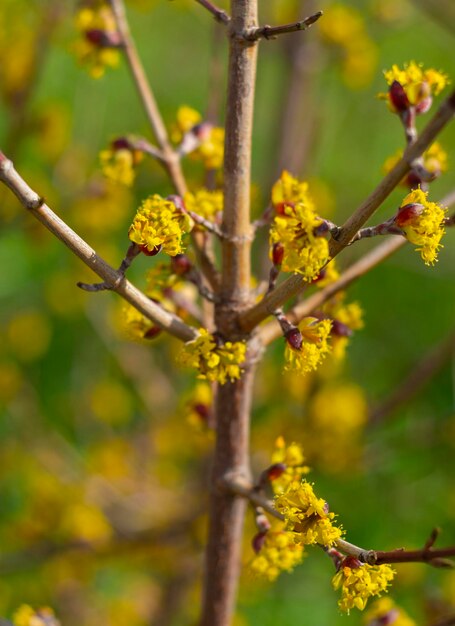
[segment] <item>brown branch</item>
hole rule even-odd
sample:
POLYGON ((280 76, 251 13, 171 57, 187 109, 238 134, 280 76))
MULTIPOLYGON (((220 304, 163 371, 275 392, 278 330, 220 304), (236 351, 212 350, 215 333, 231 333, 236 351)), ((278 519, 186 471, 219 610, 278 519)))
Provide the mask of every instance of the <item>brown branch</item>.
MULTIPOLYGON (((222 240, 222 272, 220 300, 215 307, 217 330, 228 339, 248 339, 245 334, 238 334, 232 323, 235 314, 249 305, 250 291, 250 263, 251 229, 250 220, 251 146, 257 50, 257 44, 244 42, 238 35, 257 24, 257 0, 231 0, 230 39, 224 168, 224 207, 222 230, 227 237, 222 240)), ((216 440, 211 481, 212 491, 210 500, 209 527, 201 622, 201 626, 230 626, 233 615, 241 561, 240 557, 246 500, 225 490, 221 482, 226 474, 242 475, 249 479, 249 432, 252 390, 255 368, 250 360, 241 379, 218 387, 215 406, 216 440)))
POLYGON ((212 3, 207 0, 195 0, 210 12, 218 22, 225 24, 223 25, 227 25, 230 23, 231 19, 225 11, 217 7, 212 3))
POLYGON ((113 290, 159 327, 184 341, 189 341, 197 337, 197 331, 185 323, 177 316, 166 311, 156 304, 127 280, 122 273, 112 267, 101 258, 87 243, 53 212, 41 197, 27 185, 15 169, 12 162, 0 151, 0 179, 16 196, 22 205, 51 232, 59 239, 113 290))
POLYGON ((302 20, 281 26, 272 27, 267 25, 249 30, 243 37, 248 41, 256 41, 262 38, 269 39, 275 38, 279 35, 302 31, 306 30, 313 24, 323 15, 323 11, 319 11, 302 20))
MULTIPOLYGON (((415 142, 407 147, 402 158, 387 175, 370 195, 360 206, 341 228, 336 240, 331 240, 330 251, 331 259, 348 245, 354 235, 381 205, 409 170, 414 160, 419 157, 452 118, 455 112, 455 93, 452 93, 440 106, 433 117, 415 142)), ((280 285, 271 293, 250 309, 240 314, 238 322, 243 331, 251 330, 288 300, 301 292, 306 286, 300 275, 295 274, 280 285)))
POLYGON ((431 349, 417 364, 410 373, 382 403, 370 410, 369 421, 372 424, 376 424, 405 403, 421 392, 424 387, 437 373, 445 364, 455 352, 455 330, 452 333, 436 346, 431 349))
MULTIPOLYGON (((336 547, 346 555, 353 556, 362 562, 372 565, 386 563, 424 562, 435 567, 445 568, 454 567, 454 563, 446 558, 455 556, 455 546, 438 549, 432 548, 439 534, 439 529, 434 529, 421 550, 412 550, 398 549, 390 551, 383 551, 367 550, 339 538, 335 543, 336 547)), ((234 476, 226 475, 223 482, 224 488, 247 499, 255 506, 259 506, 277 519, 284 520, 284 516, 275 509, 272 502, 259 493, 253 484, 241 476, 234 476)))
MULTIPOLYGON (((123 0, 109 0, 116 22, 117 29, 122 41, 122 46, 136 87, 141 101, 161 151, 161 162, 163 163, 177 193, 182 197, 188 189, 181 166, 179 155, 171 146, 166 128, 139 56, 133 39, 131 35, 127 19, 123 0)), ((219 277, 213 261, 204 250, 203 239, 201 233, 193 233, 192 237, 198 259, 202 272, 214 290, 219 288, 219 277)))

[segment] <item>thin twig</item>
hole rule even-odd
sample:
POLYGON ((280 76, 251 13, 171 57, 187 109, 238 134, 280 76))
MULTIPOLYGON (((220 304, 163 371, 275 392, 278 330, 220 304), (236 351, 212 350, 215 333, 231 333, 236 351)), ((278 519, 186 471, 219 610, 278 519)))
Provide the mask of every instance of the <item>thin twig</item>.
MULTIPOLYGON (((131 71, 132 76, 148 119, 158 143, 162 153, 162 161, 174 186, 177 193, 182 197, 188 189, 181 166, 179 155, 171 146, 166 128, 142 64, 129 28, 123 0, 109 0, 115 18, 118 31, 122 41, 122 46, 131 71)), ((219 277, 213 261, 207 254, 203 246, 203 239, 200 233, 194 233, 192 237, 198 259, 201 266, 201 270, 213 289, 217 290, 219 286, 219 277)))
MULTIPOLYGON (((455 565, 446 558, 455 556, 455 546, 438 549, 432 548, 438 534, 434 530, 421 550, 412 550, 398 549, 390 551, 383 551, 367 550, 341 539, 336 540, 335 544, 338 549, 347 555, 354 556, 362 562, 372 565, 387 563, 423 562, 433 566, 447 568, 455 565)), ((253 504, 260 507, 278 519, 284 520, 283 516, 274 508, 273 503, 259 493, 253 484, 241 476, 228 476, 223 480, 223 487, 228 490, 247 499, 253 504)))
POLYGON ((218 22, 222 23, 226 25, 230 23, 231 19, 227 13, 223 10, 217 7, 212 3, 207 0, 195 0, 210 12, 218 22))
MULTIPOLYGON (((414 160, 420 156, 452 118, 455 112, 455 91, 443 102, 417 140, 406 149, 402 158, 387 175, 370 195, 359 207, 340 229, 340 233, 336 240, 332 240, 330 246, 330 258, 334 257, 348 245, 354 235, 381 205, 409 170, 414 160)), ((241 328, 246 331, 255 328, 260 322, 286 303, 289 299, 303 291, 305 284, 300 275, 296 274, 286 280, 260 302, 240 315, 238 320, 241 328)))
POLYGON ((24 207, 50 231, 59 239, 112 289, 154 323, 171 334, 185 341, 189 341, 197 337, 197 331, 174 314, 167 312, 151 300, 127 280, 122 273, 116 270, 103 260, 87 243, 53 212, 45 202, 21 177, 14 168, 13 163, 0 151, 0 179, 16 196, 24 207))
POLYGON ((269 39, 273 39, 279 35, 302 31, 306 30, 313 24, 324 14, 321 10, 312 15, 299 21, 284 25, 272 27, 268 25, 249 30, 243 37, 248 41, 256 41, 262 38, 269 39))

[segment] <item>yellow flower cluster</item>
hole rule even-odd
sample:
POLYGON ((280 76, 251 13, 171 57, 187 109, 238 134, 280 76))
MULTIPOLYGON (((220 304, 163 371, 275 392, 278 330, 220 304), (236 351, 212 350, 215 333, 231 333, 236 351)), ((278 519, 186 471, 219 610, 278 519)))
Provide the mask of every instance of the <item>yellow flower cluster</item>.
POLYGON ((277 212, 270 230, 270 255, 272 259, 274 244, 280 244, 283 248, 283 257, 281 265, 282 270, 286 272, 297 272, 303 275, 304 280, 311 281, 317 276, 329 257, 329 249, 327 239, 314 233, 324 221, 316 215, 313 203, 308 194, 308 185, 292 177, 288 172, 284 171, 280 179, 274 186, 272 190, 272 202, 277 212))
POLYGON ((183 252, 182 239, 184 233, 190 232, 193 226, 193 222, 189 216, 176 207, 174 203, 155 194, 145 200, 137 212, 129 231, 129 239, 140 246, 146 254, 155 254, 161 249, 170 256, 174 256, 183 252))
MULTIPOLYGON (((448 157, 446 152, 438 142, 435 142, 422 154, 422 164, 425 169, 436 177, 448 170, 448 157)), ((382 168, 383 171, 386 175, 400 161, 403 155, 403 152, 400 148, 395 154, 387 158, 382 168)), ((414 182, 412 177, 408 174, 400 181, 400 185, 407 187, 412 186, 414 182)))
POLYGON ((300 444, 292 443, 287 446, 283 437, 279 437, 275 443, 275 450, 272 455, 272 464, 283 464, 285 467, 284 471, 277 476, 270 478, 272 489, 275 494, 283 493, 292 482, 300 482, 303 475, 308 473, 310 469, 305 463, 305 458, 300 444))
POLYGON ((99 156, 101 166, 103 173, 106 177, 114 182, 129 186, 133 184, 136 174, 135 168, 142 159, 143 155, 140 151, 134 150, 128 147, 124 147, 116 148, 115 146, 109 149, 101 151, 99 156))
POLYGON ((181 281, 181 277, 174 273, 170 264, 168 263, 159 263, 148 271, 146 276, 147 284, 145 290, 146 295, 150 298, 163 304, 164 299, 166 302, 166 308, 172 307, 170 310, 174 310, 172 303, 167 301, 166 297, 166 291, 170 289, 174 289, 178 288, 181 281))
POLYGON ((324 546, 330 546, 342 536, 342 530, 332 524, 336 514, 328 511, 327 503, 322 499, 316 497, 312 485, 304 479, 300 482, 294 482, 281 494, 275 495, 275 508, 284 515, 286 525, 286 529, 295 533, 295 541, 304 545, 309 545, 318 543, 324 546))
POLYGON ((210 385, 204 382, 200 382, 195 387, 190 398, 185 405, 185 409, 188 423, 195 428, 199 429, 208 427, 208 425, 213 399, 213 393, 210 385))
POLYGON ((326 319, 321 321, 311 317, 307 317, 302 320, 298 327, 303 339, 300 348, 292 347, 288 341, 286 342, 285 353, 285 371, 295 371, 304 374, 316 369, 321 362, 331 350, 328 340, 331 330, 332 322, 326 319))
POLYGON ((117 49, 103 45, 100 38, 107 37, 107 38, 117 36, 117 31, 114 17, 110 8, 105 2, 101 2, 94 8, 82 5, 80 9, 76 12, 75 21, 77 30, 81 33, 81 37, 76 43, 74 47, 76 56, 81 64, 85 65, 92 78, 101 78, 104 74, 107 67, 115 67, 119 64, 120 54, 117 49))
POLYGON ((378 54, 376 46, 366 31, 365 23, 360 12, 353 7, 335 3, 328 6, 324 11, 324 20, 320 20, 319 31, 324 39, 329 43, 339 47, 343 54, 342 74, 344 82, 353 89, 364 87, 370 83, 376 67, 378 54))
POLYGON ((229 380, 232 381, 240 378, 243 371, 241 367, 245 360, 246 354, 246 342, 232 342, 228 341, 224 343, 218 340, 204 328, 199 329, 199 336, 193 341, 186 343, 180 357, 182 364, 199 370, 199 378, 207 379, 213 382, 218 382, 223 385, 229 380))
POLYGON ((438 204, 427 200, 427 192, 422 191, 420 188, 412 191, 403 199, 399 210, 395 218, 395 223, 404 233, 407 239, 412 243, 418 246, 416 250, 420 252, 422 258, 426 265, 433 265, 437 260, 438 248, 443 247, 440 241, 445 233, 443 223, 446 216, 446 210, 442 209, 438 204))
POLYGON ((13 617, 13 622, 14 626, 59 626, 60 622, 56 618, 52 609, 46 606, 35 611, 31 606, 23 604, 14 614, 13 617))
POLYGON ((407 614, 403 609, 395 604, 391 598, 383 597, 376 600, 368 611, 365 613, 363 623, 367 626, 373 626, 379 624, 386 624, 390 626, 416 626, 416 623, 407 614))
POLYGON ((128 339, 135 341, 148 340, 153 338, 160 334, 161 329, 134 307, 127 303, 122 309, 122 326, 128 339))
POLYGON ((187 106, 183 106, 178 109, 174 126, 171 130, 171 138, 175 144, 181 143, 185 134, 201 124, 201 132, 200 141, 191 153, 191 158, 198 161, 201 161, 207 170, 219 169, 223 165, 224 151, 224 143, 225 133, 224 128, 210 125, 206 123, 206 128, 202 128, 203 123, 202 116, 195 110, 187 106))
POLYGON ((187 210, 195 213, 207 220, 211 221, 215 221, 223 209, 223 193, 218 190, 212 191, 202 188, 193 193, 189 192, 185 193, 184 200, 185 206, 187 210))
POLYGON ((363 311, 358 302, 354 302, 345 304, 344 301, 346 296, 346 292, 339 292, 322 307, 323 314, 332 320, 331 337, 332 354, 335 358, 340 360, 344 358, 345 354, 352 332, 360 329, 364 327, 363 316, 363 311))
POLYGON ((352 557, 346 557, 343 562, 340 569, 334 577, 332 583, 335 590, 341 589, 341 597, 338 603, 341 610, 349 613, 350 609, 355 608, 363 611, 370 597, 378 595, 386 591, 396 572, 388 564, 374 565, 363 564, 352 557))
POLYGON ((250 564, 250 568, 253 573, 261 577, 264 577, 271 581, 275 580, 282 571, 291 571, 302 561, 304 554, 303 546, 295 542, 293 534, 282 530, 269 530, 265 535, 264 542, 259 551, 250 564))
MULTIPOLYGON (((384 71, 384 75, 388 85, 392 85, 395 81, 400 84, 404 91, 410 105, 417 106, 433 94, 438 95, 449 82, 448 76, 444 73, 431 68, 426 70, 413 60, 401 69, 398 65, 394 64, 390 70, 384 71)), ((379 97, 387 100, 392 111, 397 111, 388 93, 380 93, 379 97)))

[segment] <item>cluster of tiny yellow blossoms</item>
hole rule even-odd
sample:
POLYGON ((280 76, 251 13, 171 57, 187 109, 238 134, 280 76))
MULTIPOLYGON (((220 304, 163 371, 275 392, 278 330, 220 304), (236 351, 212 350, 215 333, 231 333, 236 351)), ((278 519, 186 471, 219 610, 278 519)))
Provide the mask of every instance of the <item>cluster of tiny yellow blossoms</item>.
POLYGON ((287 371, 295 371, 304 374, 316 369, 318 366, 331 350, 328 340, 331 330, 332 324, 331 320, 326 319, 321 321, 311 317, 307 317, 302 320, 298 327, 302 337, 302 341, 300 347, 294 347, 290 345, 289 341, 286 341, 285 354, 285 365, 284 369, 287 371))
POLYGON ((391 598, 385 597, 381 597, 375 601, 369 609, 365 613, 363 622, 365 626, 375 626, 379 624, 382 624, 390 626, 416 626, 416 623, 407 614, 403 609, 395 604, 391 598))
POLYGON ((363 310, 358 302, 344 304, 346 292, 339 292, 322 307, 322 311, 323 315, 332 320, 331 337, 332 354, 336 359, 340 359, 344 358, 350 337, 354 331, 359 330, 364 327, 363 316, 363 310))
POLYGON ((315 284, 318 288, 322 288, 336 281, 340 276, 339 272, 336 266, 336 261, 332 260, 323 268, 319 276, 314 280, 315 284))
POLYGON ((301 445, 296 443, 292 443, 287 446, 283 437, 279 437, 275 443, 275 451, 273 452, 271 461, 273 465, 282 465, 286 467, 276 477, 272 474, 269 478, 273 492, 276 494, 283 493, 289 486, 292 482, 300 482, 303 475, 309 473, 310 469, 306 464, 301 445))
MULTIPOLYGON (((448 165, 448 157, 446 152, 438 142, 435 142, 422 154, 422 164, 426 171, 436 177, 447 171, 448 165)), ((385 174, 392 170, 395 165, 400 161, 403 155, 403 152, 400 148, 395 154, 387 158, 383 165, 382 169, 385 174)), ((413 180, 408 174, 400 181, 400 185, 407 187, 413 186, 413 180)))
POLYGON ((190 397, 185 404, 185 412, 188 423, 195 428, 200 429, 206 428, 208 426, 213 400, 213 395, 211 386, 205 382, 199 382, 195 387, 190 397))
POLYGON ((325 40, 329 43, 339 47, 343 54, 342 71, 343 80, 350 87, 354 89, 364 87, 369 84, 373 77, 377 62, 378 55, 376 46, 368 34, 361 14, 357 9, 343 4, 335 3, 324 9, 324 20, 320 22, 319 31, 325 40))
MULTIPOLYGON (((410 106, 417 106, 433 95, 438 95, 449 82, 448 76, 444 73, 431 68, 426 70, 420 65, 412 60, 401 69, 398 65, 394 64, 390 70, 384 71, 384 75, 387 82, 391 87, 395 82, 400 84, 403 90, 410 106)), ((397 112, 398 108, 394 103, 389 93, 380 93, 379 97, 387 100, 390 108, 393 112, 397 112)))
POLYGON ((119 64, 120 54, 118 50, 114 47, 110 47, 102 40, 117 37, 117 31, 114 17, 110 8, 106 3, 101 1, 96 5, 90 6, 82 4, 81 8, 77 12, 75 18, 76 27, 82 37, 76 42, 74 47, 76 56, 80 63, 86 67, 89 73, 92 78, 101 78, 104 74, 107 67, 115 67, 119 64))
POLYGON ((193 222, 189 216, 178 208, 174 203, 156 194, 146 199, 138 210, 129 231, 129 239, 140 246, 145 253, 154 254, 161 249, 170 256, 174 256, 183 252, 182 241, 184 233, 190 232, 193 226, 193 222))
POLYGON ((31 606, 23 604, 14 614, 13 617, 13 622, 14 626, 59 626, 60 622, 56 618, 52 609, 48 607, 45 607, 35 610, 31 606))
POLYGON ((312 485, 304 479, 301 482, 292 482, 284 492, 275 496, 275 507, 284 517, 287 530, 294 533, 296 542, 306 545, 319 544, 326 546, 332 546, 336 540, 342 536, 342 529, 332 524, 336 514, 329 512, 327 503, 322 499, 316 497, 312 485))
POLYGON ((195 146, 190 152, 191 158, 198 161, 201 161, 207 170, 215 170, 220 168, 223 164, 224 152, 224 143, 225 133, 224 128, 214 126, 203 121, 200 113, 188 106, 183 106, 178 109, 176 117, 176 121, 171 131, 171 138, 174 143, 180 144, 187 133, 197 131, 199 141, 195 142, 195 146))
POLYGON ((135 167, 139 164, 143 157, 142 152, 126 147, 117 147, 113 144, 112 148, 101 151, 99 157, 103 174, 109 179, 115 182, 128 186, 133 184, 136 174, 135 167))
POLYGON ((395 224, 403 231, 407 239, 412 243, 418 246, 416 249, 420 253, 422 258, 426 265, 433 265, 437 260, 437 256, 439 248, 444 246, 439 242, 445 233, 444 226, 444 220, 447 212, 436 203, 427 200, 427 192, 422 191, 420 188, 412 191, 403 199, 399 210, 394 219, 395 224))
POLYGON ((246 354, 246 342, 221 342, 202 327, 199 331, 199 336, 193 341, 186 343, 180 357, 182 364, 199 370, 199 378, 205 379, 222 384, 225 384, 228 380, 232 381, 240 378, 243 371, 241 367, 245 360, 246 354))
POLYGON ((265 533, 263 542, 258 553, 250 563, 250 568, 253 573, 270 581, 275 580, 282 571, 291 571, 302 561, 304 554, 304 550, 303 545, 295 542, 293 534, 283 530, 270 530, 265 533))
POLYGON ((148 297, 156 301, 162 302, 168 290, 178 288, 181 281, 181 277, 174 273, 170 263, 159 263, 148 271, 146 277, 147 282, 145 292, 148 297))
POLYGON ((122 329, 129 340, 141 342, 143 340, 152 339, 160 333, 161 329, 134 307, 129 304, 125 304, 122 309, 122 329))
POLYGON ((304 280, 311 281, 317 276, 329 257, 329 250, 327 238, 317 235, 317 228, 323 224, 323 220, 317 216, 312 202, 308 194, 308 185, 292 177, 288 172, 284 171, 272 190, 272 202, 275 208, 276 212, 270 231, 270 255, 273 260, 274 245, 280 245, 283 251, 281 269, 286 272, 296 272, 302 274, 304 280))
POLYGON ((388 564, 374 565, 363 564, 353 557, 346 557, 343 561, 338 572, 334 576, 332 583, 335 590, 341 589, 341 597, 338 603, 341 610, 349 613, 350 609, 355 608, 363 611, 370 597, 379 595, 383 592, 387 591, 387 588, 394 577, 395 572, 388 564))
POLYGON ((212 221, 216 221, 223 209, 223 192, 218 190, 211 191, 205 188, 201 188, 193 193, 187 192, 184 196, 184 201, 186 209, 197 214, 207 220, 212 221))

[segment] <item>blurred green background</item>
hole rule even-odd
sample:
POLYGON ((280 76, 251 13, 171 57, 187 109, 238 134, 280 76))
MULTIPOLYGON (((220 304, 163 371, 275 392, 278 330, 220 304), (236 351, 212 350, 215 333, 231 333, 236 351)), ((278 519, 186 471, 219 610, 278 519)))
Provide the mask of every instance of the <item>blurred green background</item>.
MULTIPOLYGON (((188 423, 186 404, 195 376, 174 368, 178 343, 160 338, 151 348, 127 342, 118 327, 119 304, 112 294, 89 295, 76 290, 76 280, 93 280, 84 267, 24 212, 9 192, 0 191, 0 615, 9 616, 20 603, 52 606, 64 624, 180 625, 193 623, 198 613, 201 554, 204 536, 205 477, 212 436, 188 423)), ((311 181, 321 214, 341 223, 380 181, 382 162, 404 144, 399 122, 375 96, 386 88, 382 70, 412 59, 455 76, 452 3, 379 0, 345 3, 362 22, 371 55, 357 85, 346 65, 348 48, 320 35, 319 23, 307 32, 260 43, 253 153, 253 205, 257 216, 266 205, 280 166, 281 120, 289 87, 292 37, 310 41, 300 117, 308 126, 308 147, 296 174, 311 181)), ((4 0, 0 9, 1 90, 0 145, 13 157, 17 168, 58 213, 113 265, 119 264, 127 245, 127 230, 136 206, 148 194, 172 191, 162 171, 150 160, 142 164, 134 190, 104 190, 97 155, 114 137, 128 133, 151 136, 125 63, 95 81, 76 63, 71 49, 77 36, 72 24, 72 3, 60 3, 38 71, 28 94, 20 80, 22 66, 35 57, 44 12, 56 8, 51 2, 4 0)), ((455 545, 455 436, 453 359, 449 357, 425 388, 378 423, 363 425, 355 450, 338 450, 348 458, 337 470, 314 455, 312 479, 346 528, 349 541, 368 548, 420 547, 435 524, 443 529, 440 545, 455 545)), ((349 289, 349 300, 357 300, 364 310, 365 328, 352 339, 346 361, 334 374, 336 381, 360 386, 370 408, 380 405, 429 351, 454 333, 454 229, 447 233, 437 266, 428 269, 408 245, 349 289)), ((128 5, 131 27, 165 121, 170 124, 183 103, 203 113, 225 89, 224 69, 214 87, 209 78, 215 62, 223 69, 228 53, 221 29, 199 5, 189 0, 137 0, 128 5)), ((330 583, 334 568, 322 552, 312 548, 303 565, 270 586, 242 577, 237 625, 281 626, 362 623, 360 614, 340 615, 330 583)), ((270 349, 259 375, 253 431, 253 465, 258 472, 267 464, 276 436, 305 442, 311 399, 333 374, 289 386, 282 373, 282 345, 280 341, 270 349)), ((455 574, 418 565, 401 565, 392 595, 419 624, 431 624, 439 613, 454 612, 455 574)), ((261 0, 261 23, 281 23, 334 4, 261 0)), ((452 124, 439 138, 449 155, 449 171, 431 185, 431 199, 438 200, 454 188, 455 130, 452 124)), ((340 265, 345 267, 377 242, 363 241, 342 253, 340 265)), ((406 192, 398 188, 378 212, 378 221, 393 214, 406 192)), ((150 260, 141 257, 131 271, 132 281, 141 286, 150 260)), ((184 164, 191 181, 201 181, 202 171, 191 162, 184 164)), ((258 244, 254 260, 258 272, 265 266, 258 244)), ((438 97, 431 112, 417 120, 421 129, 439 103, 438 97)), ((217 121, 223 125, 223 95, 217 121)))

